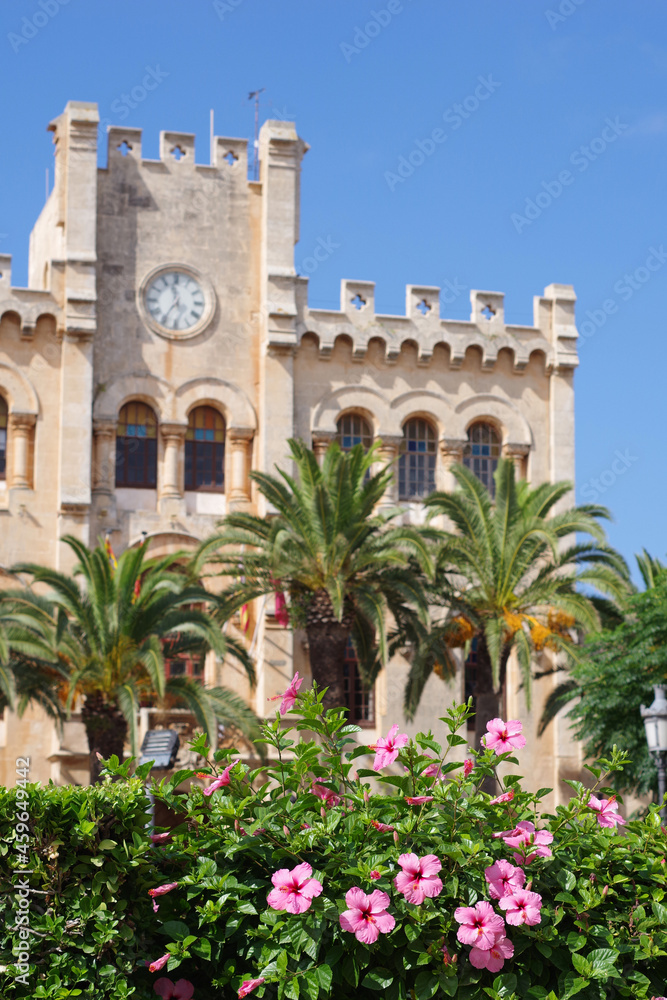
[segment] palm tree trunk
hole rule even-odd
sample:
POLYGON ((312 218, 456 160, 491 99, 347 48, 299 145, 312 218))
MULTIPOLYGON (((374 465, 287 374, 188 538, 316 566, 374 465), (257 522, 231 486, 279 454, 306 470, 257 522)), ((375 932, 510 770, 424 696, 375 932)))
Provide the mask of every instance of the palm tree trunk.
POLYGON ((493 682, 492 665, 484 637, 479 635, 477 648, 476 681, 474 692, 476 703, 475 726, 475 749, 480 748, 482 738, 486 732, 487 723, 500 715, 500 701, 501 691, 496 692, 493 682))
POLYGON ((306 624, 311 672, 314 680, 320 689, 328 688, 323 701, 324 708, 339 708, 346 705, 344 686, 344 666, 345 652, 352 626, 352 611, 346 611, 341 622, 336 618, 328 594, 323 590, 315 593, 307 609, 306 624))
POLYGON ((122 762, 127 729, 127 722, 116 704, 107 702, 101 694, 95 693, 86 697, 81 714, 86 731, 90 753, 90 784, 100 783, 101 766, 97 754, 107 759, 115 753, 122 762))
MULTIPOLYGON (((499 686, 497 691, 494 686, 492 666, 487 646, 484 637, 480 635, 478 639, 476 673, 476 683, 474 693, 476 701, 475 728, 475 748, 480 749, 481 741, 487 730, 487 723, 493 719, 501 716, 501 708, 503 697, 509 648, 504 648, 501 656, 499 686)), ((482 784, 482 790, 492 795, 497 792, 495 779, 488 777, 482 784)))

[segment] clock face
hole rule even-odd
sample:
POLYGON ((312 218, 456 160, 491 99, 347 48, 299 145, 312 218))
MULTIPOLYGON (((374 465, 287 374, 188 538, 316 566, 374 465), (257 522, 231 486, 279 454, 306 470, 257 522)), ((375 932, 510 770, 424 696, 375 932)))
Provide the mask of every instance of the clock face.
POLYGON ((205 294, 200 284, 192 275, 179 271, 167 271, 161 273, 152 280, 145 289, 145 308, 152 319, 163 328, 176 332, 186 332, 199 324, 206 307, 205 294))

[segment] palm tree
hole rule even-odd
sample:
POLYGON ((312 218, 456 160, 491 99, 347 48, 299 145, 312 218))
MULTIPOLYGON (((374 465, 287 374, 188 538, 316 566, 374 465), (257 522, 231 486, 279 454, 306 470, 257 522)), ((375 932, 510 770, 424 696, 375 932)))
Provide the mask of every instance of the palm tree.
POLYGON ((452 652, 453 647, 467 647, 476 639, 477 674, 476 689, 476 746, 485 732, 487 721, 500 715, 509 654, 515 649, 529 705, 533 656, 547 647, 572 659, 577 657, 577 632, 598 629, 605 600, 580 590, 582 584, 618 601, 629 589, 627 566, 621 556, 607 545, 600 520, 610 517, 605 508, 592 505, 578 506, 559 511, 555 509, 572 488, 570 482, 546 483, 533 489, 524 481, 516 482, 512 460, 500 460, 495 475, 495 500, 471 470, 459 464, 452 469, 459 488, 453 492, 436 492, 425 500, 432 516, 446 515, 455 529, 443 533, 430 600, 446 609, 445 616, 436 622, 414 657, 405 693, 406 712, 413 715, 432 669, 450 674, 457 668, 452 652), (590 536, 584 540, 576 540, 577 535, 590 536))
MULTIPOLYGON (((642 609, 643 601, 632 600, 642 593, 650 596, 649 592, 657 593, 656 589, 664 582, 667 568, 661 560, 651 555, 644 548, 641 553, 636 553, 635 558, 645 589, 641 593, 632 583, 626 600, 609 615, 605 615, 602 621, 604 633, 596 638, 597 647, 593 656, 588 651, 584 651, 582 677, 570 675, 554 688, 545 702, 540 720, 538 734, 542 734, 563 708, 582 697, 586 690, 586 684, 590 684, 590 668, 594 668, 597 659, 604 656, 608 649, 614 650, 619 669, 619 677, 622 685, 624 680, 623 669, 628 661, 628 637, 633 645, 639 646, 646 634, 652 635, 657 623, 664 621, 664 608, 659 605, 655 620, 651 619, 652 602, 646 602, 648 613, 643 620, 638 617, 638 609, 642 609)), ((664 645, 663 636, 651 640, 650 650, 664 645)), ((607 752, 606 748, 595 751, 598 757, 607 752)), ((629 672, 636 672, 636 663, 631 663, 629 672)), ((642 731, 643 727, 638 714, 637 720, 642 731)), ((651 672, 647 670, 643 672, 648 676, 651 672)), ((632 767, 625 770, 632 773, 632 767)), ((658 680, 665 679, 659 675, 658 680)))
POLYGON ((397 512, 384 516, 374 513, 392 478, 388 467, 373 475, 372 466, 378 459, 376 447, 365 452, 361 444, 344 453, 335 442, 328 448, 321 469, 312 451, 299 440, 288 441, 298 474, 297 480, 278 468, 279 477, 256 471, 250 475, 276 513, 263 518, 239 511, 224 518, 221 532, 202 544, 192 563, 198 577, 207 563, 216 562, 221 575, 232 581, 220 598, 227 615, 258 597, 280 589, 289 592, 291 623, 306 630, 313 678, 321 688, 328 688, 324 701, 326 708, 344 705, 344 654, 351 637, 363 677, 387 662, 390 651, 387 624, 390 615, 396 623, 428 621, 427 603, 421 573, 430 568, 430 554, 425 535, 412 528, 390 524, 397 512))
POLYGON ((16 588, 0 592, 0 712, 7 708, 22 716, 29 704, 38 704, 60 729, 66 717, 63 694, 64 686, 64 674, 60 665, 50 662, 50 646, 48 638, 52 625, 49 602, 30 591, 16 588))
POLYGON ((82 716, 91 753, 91 780, 95 782, 99 773, 96 751, 106 758, 115 753, 121 758, 127 734, 133 754, 137 752, 138 711, 142 700, 170 701, 187 707, 212 740, 216 737, 218 720, 234 726, 250 739, 259 733, 258 720, 242 699, 225 688, 208 689, 188 677, 165 677, 165 658, 191 654, 202 656, 210 649, 222 658, 229 651, 243 663, 252 684, 255 672, 243 646, 224 636, 218 623, 204 607, 214 598, 199 584, 190 584, 180 564, 185 554, 173 554, 160 559, 145 559, 147 543, 125 551, 116 562, 102 544, 92 551, 74 536, 62 538, 79 558, 71 576, 29 562, 15 566, 12 572, 31 575, 33 583, 49 587, 47 596, 38 596, 31 590, 5 592, 1 600, 6 614, 14 623, 8 634, 10 656, 18 666, 21 657, 37 659, 59 673, 67 711, 83 695, 82 716))

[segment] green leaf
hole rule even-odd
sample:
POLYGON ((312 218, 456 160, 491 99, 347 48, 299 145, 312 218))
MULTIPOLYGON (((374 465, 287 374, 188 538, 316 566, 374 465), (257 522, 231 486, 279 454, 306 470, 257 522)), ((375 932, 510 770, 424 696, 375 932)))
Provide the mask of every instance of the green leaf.
POLYGON ((593 970, 591 974, 592 978, 601 979, 614 975, 616 971, 614 964, 620 953, 614 949, 596 949, 588 954, 587 959, 593 970))
POLYGON ((565 986, 565 991, 560 994, 559 1000, 568 1000, 578 994, 590 984, 590 979, 575 977, 572 973, 568 973, 565 977, 564 988, 565 986))
POLYGON ((184 922, 176 920, 170 920, 172 921, 167 921, 158 928, 159 933, 161 933, 178 941, 184 940, 190 933, 189 927, 184 922))
POLYGON ((387 969, 382 967, 378 967, 367 974, 362 981, 361 985, 373 990, 383 990, 390 986, 394 978, 394 974, 387 969))
POLYGON ((568 892, 572 891, 576 885, 576 878, 572 872, 564 869, 558 872, 557 879, 558 882, 561 887, 568 892))
POLYGON ((424 970, 417 977, 415 983, 415 993, 417 1000, 430 1000, 436 993, 439 984, 438 979, 432 972, 424 970))
POLYGON ((572 956, 572 963, 576 971, 580 973, 584 976, 591 977, 594 971, 592 964, 588 960, 587 958, 575 952, 572 956))
POLYGON ((109 839, 104 839, 98 844, 98 849, 103 850, 111 850, 117 846, 117 841, 109 839))
POLYGON ((652 910, 654 915, 659 921, 663 928, 667 928, 667 906, 658 902, 652 902, 652 910))
POLYGON ((210 962, 211 956, 211 944, 208 938, 200 938, 193 944, 191 949, 193 953, 210 962))
POLYGON ((517 977, 512 972, 498 976, 493 983, 493 987, 497 992, 499 997, 502 1000, 506 997, 508 997, 516 990, 517 984, 517 977))

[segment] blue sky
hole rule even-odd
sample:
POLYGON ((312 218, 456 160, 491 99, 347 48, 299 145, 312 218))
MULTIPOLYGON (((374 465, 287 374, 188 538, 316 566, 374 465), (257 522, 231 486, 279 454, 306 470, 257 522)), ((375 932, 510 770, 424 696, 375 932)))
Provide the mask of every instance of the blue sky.
POLYGON ((468 318, 468 288, 504 291, 507 321, 532 323, 532 297, 553 281, 573 284, 577 292, 581 366, 577 374, 577 497, 582 501, 596 498, 615 514, 609 538, 629 558, 644 546, 662 558, 667 552, 665 505, 665 415, 667 234, 665 200, 667 137, 667 16, 662 0, 505 0, 375 0, 95 0, 5 0, 0 10, 0 84, 3 100, 3 155, 0 161, 0 251, 14 253, 15 284, 26 283, 28 234, 43 204, 46 168, 53 168, 52 144, 45 128, 70 99, 98 101, 102 119, 144 128, 144 156, 157 156, 160 129, 197 133, 197 161, 208 162, 209 108, 214 110, 217 135, 250 136, 253 122, 248 92, 264 86, 260 116, 292 118, 311 148, 303 164, 301 241, 295 255, 299 264, 323 238, 339 245, 310 277, 310 304, 336 307, 340 277, 375 280, 378 311, 403 312, 406 283, 464 287, 442 311, 450 318, 468 318), (421 145, 428 155, 411 175, 397 180, 399 163, 421 145), (159 82, 137 102, 148 70, 159 82), (427 143, 435 128, 446 136, 437 143, 427 143))

